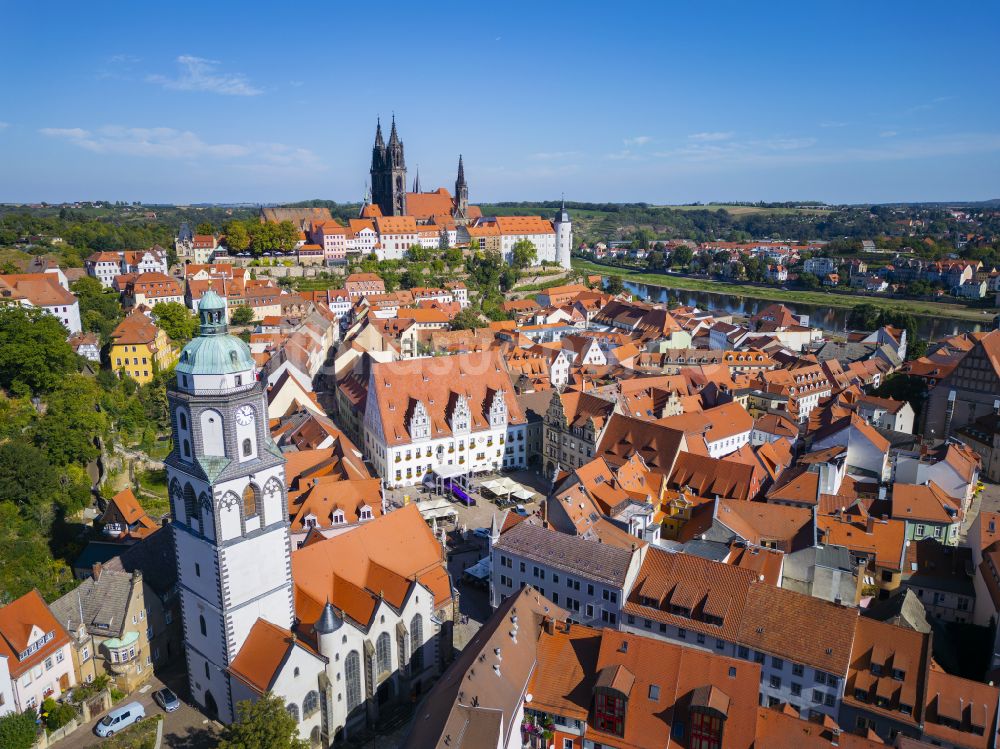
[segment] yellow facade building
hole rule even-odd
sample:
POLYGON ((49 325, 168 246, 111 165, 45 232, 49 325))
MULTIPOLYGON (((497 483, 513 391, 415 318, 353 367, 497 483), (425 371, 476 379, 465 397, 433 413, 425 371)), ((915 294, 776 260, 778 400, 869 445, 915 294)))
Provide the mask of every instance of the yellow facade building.
POLYGON ((148 316, 136 310, 120 323, 112 334, 112 343, 109 356, 112 368, 120 377, 127 375, 141 384, 150 382, 156 372, 169 367, 176 362, 178 354, 166 333, 157 327, 148 316))

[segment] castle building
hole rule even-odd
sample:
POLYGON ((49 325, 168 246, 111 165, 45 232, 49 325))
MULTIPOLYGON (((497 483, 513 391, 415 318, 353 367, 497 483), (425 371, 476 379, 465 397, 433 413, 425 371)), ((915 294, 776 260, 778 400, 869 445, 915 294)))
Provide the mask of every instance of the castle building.
POLYGON ((361 726, 373 724, 392 702, 409 702, 451 660, 451 627, 456 611, 444 551, 413 505, 329 539, 317 539, 292 553, 284 457, 268 431, 266 393, 247 343, 227 333, 225 300, 209 288, 199 303, 200 335, 184 347, 168 395, 175 447, 166 460, 190 689, 194 701, 209 715, 227 723, 236 718, 236 704, 272 692, 282 697, 304 740, 326 748, 361 726))

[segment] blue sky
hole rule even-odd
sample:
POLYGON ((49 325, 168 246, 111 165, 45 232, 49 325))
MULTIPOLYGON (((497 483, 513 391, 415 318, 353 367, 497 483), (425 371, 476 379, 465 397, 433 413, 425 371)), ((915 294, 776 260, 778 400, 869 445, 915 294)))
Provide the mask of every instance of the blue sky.
POLYGON ((0 201, 103 199, 153 202, 359 200, 364 189, 376 116, 396 116, 411 172, 419 164, 423 188, 452 184, 458 153, 464 154, 472 201, 551 199, 669 203, 718 200, 908 201, 1000 198, 1000 63, 995 50, 1000 4, 994 2, 714 3, 401 3, 394 11, 389 3, 114 3, 97 1, 70 4, 20 3, 5 8, 0 83, 0 201))

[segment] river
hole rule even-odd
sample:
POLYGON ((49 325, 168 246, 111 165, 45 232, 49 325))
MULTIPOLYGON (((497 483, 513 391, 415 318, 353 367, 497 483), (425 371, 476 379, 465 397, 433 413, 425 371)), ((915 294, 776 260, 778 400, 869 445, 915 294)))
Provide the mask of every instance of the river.
MULTIPOLYGON (((695 291, 649 285, 625 280, 624 285, 628 291, 641 299, 649 298, 655 302, 667 302, 668 295, 672 305, 694 306, 704 310, 722 312, 740 317, 751 317, 772 302, 767 300, 713 292, 695 291)), ((983 322, 916 315, 919 337, 929 341, 954 335, 991 329, 993 318, 985 316, 983 322)), ((847 328, 847 320, 850 310, 846 308, 821 306, 796 302, 782 302, 797 314, 809 315, 810 324, 826 331, 843 333, 847 328)))

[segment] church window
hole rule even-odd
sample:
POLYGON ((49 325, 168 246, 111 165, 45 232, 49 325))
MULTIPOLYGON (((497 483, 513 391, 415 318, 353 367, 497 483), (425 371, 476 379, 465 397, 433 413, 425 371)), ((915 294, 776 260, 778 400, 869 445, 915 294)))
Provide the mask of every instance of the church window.
POLYGON ((188 440, 184 438, 182 445, 183 456, 186 458, 190 458, 191 456, 190 444, 188 440))
POLYGON ((377 638, 376 648, 377 672, 379 676, 386 675, 391 673, 391 641, 388 633, 384 632, 377 638))
POLYGON ((287 712, 294 720, 297 724, 299 721, 299 713, 297 705, 293 703, 289 703, 286 707, 287 712))
POLYGON ((410 623, 411 655, 412 668, 415 673, 423 670, 424 666, 423 651, 422 616, 418 613, 413 616, 410 623))
POLYGON ((309 717, 317 712, 319 708, 319 696, 316 690, 311 690, 305 697, 302 704, 302 714, 304 719, 309 717))
POLYGON ((294 678, 298 678, 300 674, 300 670, 299 667, 295 667, 293 673, 294 678))
POLYGON ((181 429, 187 429, 187 420, 185 412, 179 412, 179 423, 181 429))
POLYGON ((190 484, 186 484, 183 491, 184 503, 184 510, 189 526, 192 520, 199 517, 198 510, 198 505, 195 493, 190 484))
POLYGON ((258 492, 257 488, 252 484, 248 484, 243 493, 243 503, 244 517, 247 518, 254 516, 258 513, 258 499, 257 501, 258 492))
POLYGON ((360 706, 362 701, 360 663, 360 656, 357 651, 353 651, 345 658, 345 676, 346 684, 347 704, 348 712, 360 706))
POLYGON ((252 444, 250 438, 243 439, 242 448, 243 454, 246 458, 252 454, 252 444))
POLYGON ((207 636, 207 628, 206 621, 203 615, 199 615, 199 621, 200 631, 203 636, 207 636))
POLYGON ((210 680, 210 675, 209 666, 207 662, 204 663, 204 667, 205 677, 210 680))

